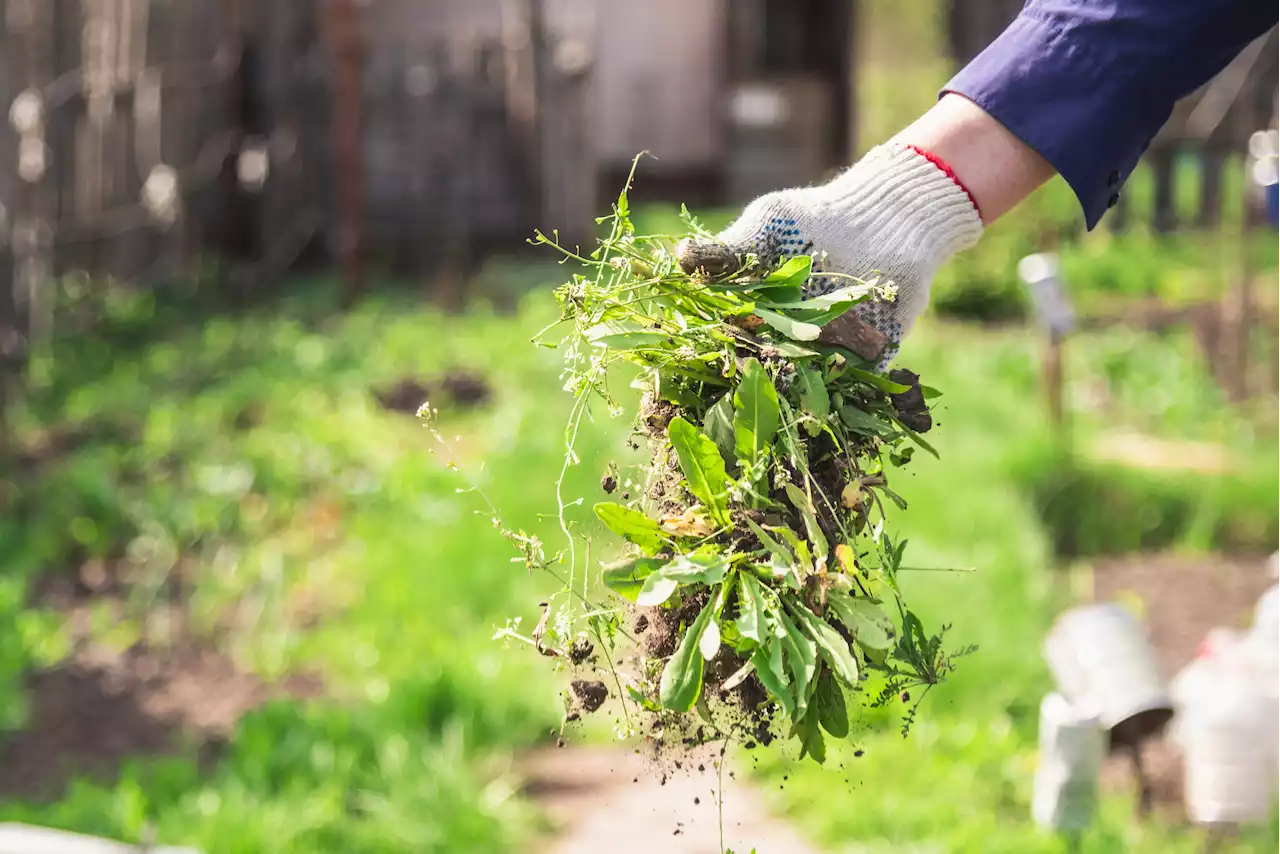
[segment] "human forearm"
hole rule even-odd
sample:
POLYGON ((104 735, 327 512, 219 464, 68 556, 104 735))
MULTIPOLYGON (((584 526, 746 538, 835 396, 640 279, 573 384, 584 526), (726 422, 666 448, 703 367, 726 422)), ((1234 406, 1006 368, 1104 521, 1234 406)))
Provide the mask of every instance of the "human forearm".
POLYGON ((917 120, 894 137, 893 142, 912 146, 932 154, 951 167, 959 181, 973 196, 985 224, 989 225, 1011 209, 1054 175, 1054 168, 1041 156, 978 106, 960 95, 948 94, 917 120))

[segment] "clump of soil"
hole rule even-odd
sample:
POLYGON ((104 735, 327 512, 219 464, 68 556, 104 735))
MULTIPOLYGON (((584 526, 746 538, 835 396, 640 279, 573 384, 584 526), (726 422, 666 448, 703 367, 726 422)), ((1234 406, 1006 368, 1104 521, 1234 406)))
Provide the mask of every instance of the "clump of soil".
POLYGON ((583 665, 590 661, 594 661, 595 655, 595 650, 594 646, 586 636, 581 636, 574 641, 569 650, 569 658, 572 663, 579 666, 583 665))
MULTIPOLYGON (((773 740, 773 709, 762 684, 754 673, 730 682, 746 663, 724 643, 715 657, 706 664, 703 677, 704 717, 673 714, 665 711, 652 713, 654 719, 648 729, 661 733, 655 739, 658 750, 674 745, 680 748, 723 739, 726 733, 767 745, 773 740)), ((674 607, 638 608, 633 624, 646 661, 659 664, 674 652, 684 631, 706 604, 710 595, 706 590, 685 599, 674 607)), ((655 683, 660 669, 656 673, 648 674, 655 683)))
POLYGON ((584 711, 588 713, 593 713, 601 708, 608 698, 608 689, 602 681, 573 680, 570 687, 574 695, 584 711))
POLYGON ((899 368, 889 372, 889 379, 893 382, 910 387, 908 391, 890 396, 899 417, 905 425, 919 433, 926 433, 932 428, 932 418, 921 388, 918 375, 910 370, 899 368))

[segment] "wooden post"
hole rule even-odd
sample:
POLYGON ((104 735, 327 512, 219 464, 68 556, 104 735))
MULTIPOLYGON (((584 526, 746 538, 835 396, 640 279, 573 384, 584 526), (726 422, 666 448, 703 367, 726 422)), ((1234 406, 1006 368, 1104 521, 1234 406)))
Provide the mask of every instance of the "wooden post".
POLYGON ((1166 145, 1151 151, 1149 157, 1155 176, 1156 181, 1152 225, 1155 231, 1162 234, 1176 230, 1178 224, 1175 202, 1175 178, 1176 150, 1171 146, 1166 145))
POLYGON ((1201 191, 1196 223, 1198 228, 1209 229, 1220 226, 1222 218, 1222 176, 1226 153, 1210 142, 1200 152, 1201 168, 1201 191))
POLYGON ((1113 234, 1120 234, 1127 230, 1129 221, 1130 205, 1129 196, 1125 193, 1121 193, 1116 205, 1109 211, 1105 215, 1108 227, 1113 234))
MULTIPOLYGON (((1039 322, 1048 331, 1048 344, 1045 353, 1042 372, 1051 429, 1058 443, 1064 447, 1069 438, 1064 397, 1065 377, 1063 356, 1066 337, 1075 326, 1075 316, 1059 277, 1056 252, 1052 251, 1026 257, 1018 263, 1018 277, 1029 287, 1039 322)), ((1051 234, 1043 241, 1051 250, 1057 247, 1057 236, 1051 234)))
MULTIPOLYGON (((1258 207, 1258 191, 1245 156, 1245 172, 1243 182, 1242 210, 1240 214, 1239 247, 1238 265, 1235 270, 1235 287, 1222 304, 1222 329, 1218 374, 1222 385, 1233 401, 1240 402, 1249 396, 1249 341, 1252 337, 1254 316, 1253 301, 1253 252, 1254 234, 1265 215, 1258 207)), ((1235 121, 1242 132, 1240 136, 1247 138, 1254 119, 1253 110, 1237 110, 1235 121)))
POLYGON ((549 47, 545 25, 544 0, 526 0, 526 23, 533 87, 532 130, 529 141, 531 145, 530 156, 531 169, 530 178, 532 206, 536 218, 541 219, 545 212, 545 200, 546 196, 543 153, 545 145, 547 84, 550 71, 549 47))
POLYGON ((1252 303, 1253 275, 1249 247, 1250 226, 1254 218, 1253 203, 1254 195, 1251 175, 1244 174, 1242 186, 1242 206, 1238 227, 1234 232, 1238 238, 1237 262, 1234 266, 1235 286, 1224 300, 1220 358, 1220 376, 1231 398, 1237 401, 1243 401, 1249 394, 1249 354, 1253 309, 1252 303))
POLYGON ((1067 435, 1064 405, 1064 378, 1063 365, 1064 335, 1055 330, 1050 333, 1043 370, 1051 428, 1059 446, 1065 446, 1067 435))
POLYGON ((7 9, 9 23, 21 25, 22 35, 9 34, 9 54, 16 90, 22 89, 28 108, 18 110, 35 117, 28 126, 18 128, 17 181, 12 218, 12 246, 15 317, 25 311, 26 350, 47 342, 53 319, 53 295, 48 292, 52 279, 54 258, 53 245, 58 207, 58 190, 51 185, 50 160, 53 152, 49 140, 53 117, 48 102, 46 88, 55 75, 53 44, 56 21, 53 9, 33 0, 9 0, 19 7, 7 9))
POLYGON ((365 290, 363 245, 365 198, 362 141, 362 62, 363 56, 359 10, 355 0, 330 0, 328 23, 329 42, 335 62, 333 80, 333 132, 335 148, 335 175, 338 188, 338 255, 344 283, 344 302, 351 306, 365 290))

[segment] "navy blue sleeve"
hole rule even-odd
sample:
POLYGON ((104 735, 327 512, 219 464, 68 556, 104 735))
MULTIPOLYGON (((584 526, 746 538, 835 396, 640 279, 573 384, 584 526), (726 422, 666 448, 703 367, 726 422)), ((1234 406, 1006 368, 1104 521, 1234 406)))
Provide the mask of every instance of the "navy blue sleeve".
POLYGON ((1277 4, 1271 0, 1029 0, 1014 22, 943 89, 971 99, 1049 161, 1076 192, 1090 230, 1117 199, 1119 189, 1171 113, 1174 103, 1211 79, 1247 45, 1277 23, 1277 4))

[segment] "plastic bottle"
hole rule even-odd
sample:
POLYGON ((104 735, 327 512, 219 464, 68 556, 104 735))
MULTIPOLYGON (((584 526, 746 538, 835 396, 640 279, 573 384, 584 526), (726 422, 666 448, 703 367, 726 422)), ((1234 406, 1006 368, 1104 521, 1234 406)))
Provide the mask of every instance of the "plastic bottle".
POLYGON ((1078 832, 1086 828, 1092 819, 1096 802, 1097 781, 1105 748, 1106 736, 1096 712, 1074 706, 1061 694, 1051 693, 1043 699, 1040 708, 1039 752, 1032 802, 1033 818, 1040 827, 1060 832, 1078 832))
POLYGON ((1204 824, 1241 824, 1268 820, 1275 802, 1276 763, 1273 745, 1277 721, 1273 704, 1260 682, 1258 670, 1243 643, 1232 646, 1230 654, 1209 659, 1203 673, 1196 677, 1195 688, 1182 712, 1178 731, 1186 766, 1185 798, 1188 814, 1193 821, 1204 824))
POLYGON ((1239 654, 1239 648, 1246 640, 1245 633, 1225 627, 1216 627, 1201 641, 1195 658, 1182 669, 1171 682, 1170 692, 1175 708, 1175 715, 1169 727, 1169 738, 1178 746, 1185 749, 1184 738, 1184 728, 1193 708, 1214 685, 1215 671, 1223 667, 1233 656, 1239 654))

